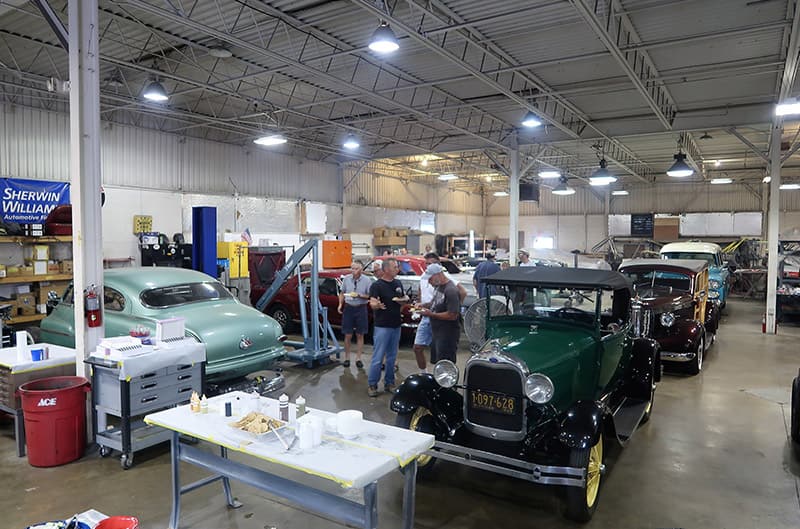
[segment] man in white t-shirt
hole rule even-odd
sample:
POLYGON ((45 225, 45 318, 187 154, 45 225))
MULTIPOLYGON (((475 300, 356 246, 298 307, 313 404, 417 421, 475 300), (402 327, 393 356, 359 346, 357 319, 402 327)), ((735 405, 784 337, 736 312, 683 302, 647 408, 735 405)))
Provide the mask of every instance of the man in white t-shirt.
POLYGON ((524 249, 520 249, 518 252, 518 266, 523 267, 528 267, 537 266, 534 262, 530 260, 530 253, 524 249))
MULTIPOLYGON (((427 317, 422 317, 419 322, 416 332, 414 343, 414 352, 419 369, 425 373, 427 370, 427 363, 425 355, 425 348, 430 346, 432 342, 432 332, 430 324, 430 319, 427 317)), ((430 275, 426 272, 420 277, 419 296, 419 306, 428 306, 432 301, 436 288, 429 283, 430 275)), ((458 289, 460 301, 463 302, 467 294, 466 289, 444 272, 445 277, 454 283, 458 289)), ((427 265, 434 264, 440 264, 440 260, 439 255, 433 252, 428 252, 424 257, 427 265)))

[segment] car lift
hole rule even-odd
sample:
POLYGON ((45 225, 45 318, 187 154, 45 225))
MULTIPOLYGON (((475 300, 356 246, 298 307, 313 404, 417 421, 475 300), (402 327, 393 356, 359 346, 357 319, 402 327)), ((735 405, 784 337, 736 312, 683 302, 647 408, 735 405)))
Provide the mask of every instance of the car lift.
POLYGON ((330 356, 335 354, 338 359, 342 350, 328 321, 327 308, 321 305, 319 299, 319 277, 318 272, 319 250, 319 242, 316 238, 305 243, 288 258, 284 267, 276 273, 274 281, 261 297, 255 304, 256 309, 263 312, 264 308, 270 303, 278 291, 294 272, 298 278, 298 300, 306 299, 299 263, 311 252, 312 259, 310 292, 308 296, 309 306, 307 315, 306 308, 306 303, 299 302, 303 342, 287 341, 283 343, 296 348, 286 353, 288 359, 305 363, 308 368, 313 367, 315 361, 320 365, 327 364, 330 360, 330 356))

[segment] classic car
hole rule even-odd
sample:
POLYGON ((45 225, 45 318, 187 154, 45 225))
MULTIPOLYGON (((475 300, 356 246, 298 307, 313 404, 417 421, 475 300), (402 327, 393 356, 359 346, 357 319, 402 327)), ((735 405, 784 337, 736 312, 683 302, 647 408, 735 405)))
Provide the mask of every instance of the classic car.
POLYGON ((661 360, 685 363, 690 374, 697 374, 701 371, 705 352, 714 343, 719 323, 719 302, 708 299, 709 281, 709 265, 705 260, 655 259, 624 260, 618 270, 632 281, 635 295, 632 305, 632 317, 635 335, 653 338, 659 342, 661 360))
POLYGON ((693 242, 679 242, 667 244, 661 248, 660 255, 662 259, 674 259, 705 260, 709 266, 709 299, 720 301, 721 308, 725 308, 729 291, 730 275, 730 269, 723 261, 721 248, 718 244, 691 241, 693 242))
MULTIPOLYGON (((216 279, 197 271, 168 267, 107 269, 104 273, 104 294, 103 313, 106 337, 122 336, 139 326, 148 328, 154 336, 156 321, 176 317, 184 317, 186 333, 206 345, 207 366, 206 375, 210 382, 234 379, 268 367, 272 362, 285 354, 281 328, 275 320, 241 303, 216 279)), ((41 339, 45 342, 74 348, 74 292, 70 285, 50 315, 41 322, 41 339)))
POLYGON ((390 403, 398 426, 435 435, 435 447, 417 460, 420 476, 429 473, 436 459, 455 462, 540 484, 565 486, 567 518, 586 522, 595 511, 604 467, 603 456, 606 439, 625 444, 639 425, 649 419, 656 382, 660 379, 658 345, 653 339, 634 336, 630 316, 631 284, 620 272, 553 267, 513 267, 489 276, 486 281, 498 292, 491 302, 504 298, 507 311, 486 311, 485 344, 467 359, 462 379, 456 364, 443 359, 434 366, 434 373, 413 375, 405 379, 390 403))
POLYGON ((795 454, 800 458, 800 371, 798 371, 798 375, 793 379, 791 393, 790 427, 790 438, 795 454))

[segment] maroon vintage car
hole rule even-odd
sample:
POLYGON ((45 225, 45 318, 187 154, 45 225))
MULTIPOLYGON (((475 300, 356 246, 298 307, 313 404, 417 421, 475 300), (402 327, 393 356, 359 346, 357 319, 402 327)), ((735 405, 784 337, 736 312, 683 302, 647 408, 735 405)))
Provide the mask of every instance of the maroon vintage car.
POLYGON ((708 262, 701 260, 682 260, 637 259, 624 261, 618 270, 632 280, 635 296, 631 304, 635 335, 651 337, 660 343, 660 360, 685 363, 690 374, 697 374, 702 370, 704 353, 714 343, 719 323, 720 311, 718 301, 708 299, 709 277, 708 262))

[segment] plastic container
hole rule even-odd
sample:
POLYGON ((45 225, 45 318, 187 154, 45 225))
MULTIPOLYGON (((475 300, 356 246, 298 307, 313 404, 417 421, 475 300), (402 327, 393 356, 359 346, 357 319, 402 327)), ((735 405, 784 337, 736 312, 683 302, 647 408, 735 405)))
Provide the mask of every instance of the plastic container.
POLYGON ((99 522, 95 529, 139 529, 139 522, 136 517, 120 516, 112 516, 99 522))
POLYGON ((86 378, 74 376, 61 376, 34 380, 21 385, 18 391, 21 398, 24 420, 28 461, 34 467, 50 467, 65 464, 80 458, 84 454, 86 438, 86 395, 90 390, 90 384, 86 378))

